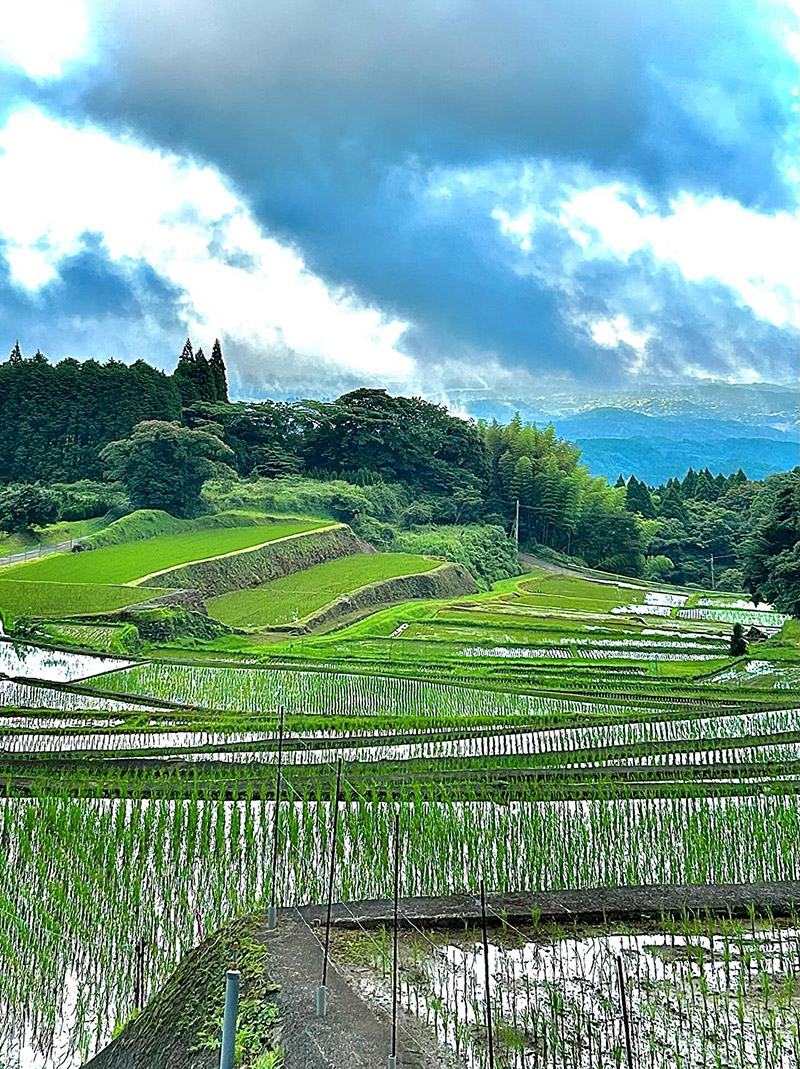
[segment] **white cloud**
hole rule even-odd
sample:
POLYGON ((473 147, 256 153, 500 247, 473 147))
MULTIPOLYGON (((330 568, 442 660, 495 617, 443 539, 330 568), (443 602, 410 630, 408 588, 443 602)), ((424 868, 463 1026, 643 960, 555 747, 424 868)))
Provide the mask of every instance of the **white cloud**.
POLYGON ((755 315, 781 328, 800 326, 800 273, 796 271, 795 250, 800 244, 800 217, 784 212, 761 214, 723 197, 699 197, 684 193, 670 202, 667 211, 661 212, 638 191, 617 183, 580 189, 570 193, 558 204, 546 208, 527 205, 516 216, 496 207, 492 213, 502 233, 527 254, 534 249, 536 229, 543 224, 558 224, 581 250, 581 260, 614 260, 628 262, 635 253, 648 252, 658 264, 674 264, 689 283, 715 282, 729 288, 740 303, 749 307, 755 315))
POLYGON ((611 257, 626 261, 636 252, 648 251, 657 262, 674 264, 689 282, 717 282, 727 287, 759 317, 779 327, 800 326, 800 276, 796 270, 795 251, 800 243, 800 218, 784 212, 767 215, 750 210, 735 201, 717 197, 696 197, 685 193, 671 201, 667 213, 660 212, 640 197, 632 203, 626 187, 616 184, 578 192, 562 203, 558 219, 589 257, 611 257))
POLYGON ((80 127, 56 120, 31 107, 12 114, 0 132, 0 203, 15 206, 0 219, 0 231, 14 284, 33 292, 55 279, 65 259, 83 250, 87 233, 99 236, 107 255, 124 269, 145 263, 182 295, 178 314, 187 332, 224 338, 283 361, 271 376, 289 375, 295 363, 309 360, 340 372, 388 383, 407 380, 415 371, 414 361, 398 348, 408 324, 365 304, 350 292, 334 289, 308 270, 299 254, 264 234, 247 206, 217 171, 192 160, 154 150, 87 125, 80 127))
POLYGON ((0 15, 0 64, 18 69, 39 82, 60 77, 69 64, 87 57, 90 50, 90 22, 84 0, 5 0, 0 15))

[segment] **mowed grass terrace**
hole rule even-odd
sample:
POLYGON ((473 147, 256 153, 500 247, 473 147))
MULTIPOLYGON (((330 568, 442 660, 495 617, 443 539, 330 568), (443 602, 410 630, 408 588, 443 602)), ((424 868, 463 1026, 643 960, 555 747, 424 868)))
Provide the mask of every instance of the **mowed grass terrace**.
POLYGON ((145 602, 168 591, 151 587, 141 588, 90 583, 64 583, 0 579, 0 608, 8 611, 14 616, 33 616, 47 618, 58 618, 71 615, 110 612, 138 602, 145 602))
POLYGON ((401 553, 355 554, 318 565, 247 590, 236 591, 210 599, 207 605, 210 614, 224 623, 234 626, 270 626, 302 619, 342 595, 350 593, 369 584, 392 578, 427 572, 439 566, 441 562, 416 555, 401 553))
POLYGON ((105 547, 90 552, 56 554, 44 559, 9 567, 3 579, 72 584, 125 584, 134 582, 154 573, 182 565, 251 548, 283 538, 330 526, 331 521, 279 522, 256 526, 211 529, 154 537, 135 542, 105 547))

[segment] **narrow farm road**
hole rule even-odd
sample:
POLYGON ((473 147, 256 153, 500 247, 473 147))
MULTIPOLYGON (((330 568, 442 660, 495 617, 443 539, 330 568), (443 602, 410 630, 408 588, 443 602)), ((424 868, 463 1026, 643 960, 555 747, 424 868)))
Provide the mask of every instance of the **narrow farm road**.
POLYGON ((50 545, 39 545, 37 548, 33 548, 0 558, 0 567, 27 561, 31 561, 55 552, 70 550, 72 546, 84 540, 85 535, 58 543, 50 545))

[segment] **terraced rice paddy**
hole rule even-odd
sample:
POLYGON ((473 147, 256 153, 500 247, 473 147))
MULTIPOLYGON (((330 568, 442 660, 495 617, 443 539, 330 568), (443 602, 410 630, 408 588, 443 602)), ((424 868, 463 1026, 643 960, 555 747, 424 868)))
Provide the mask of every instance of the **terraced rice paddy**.
POLYGON ((56 554, 40 560, 14 566, 8 570, 8 578, 40 582, 45 581, 72 584, 126 584, 150 574, 188 563, 242 550, 325 526, 323 521, 304 521, 300 522, 277 522, 261 526, 218 528, 150 538, 136 542, 106 547, 89 552, 56 554))
POLYGON ((265 626, 298 621, 337 598, 369 584, 400 576, 424 573, 438 566, 441 562, 410 554, 396 553, 355 554, 324 563, 270 582, 249 590, 236 591, 208 600, 209 613, 224 623, 235 626, 265 626))
POLYGON ((129 605, 140 603, 169 592, 165 589, 146 588, 142 589, 116 585, 104 585, 93 582, 30 581, 22 578, 21 573, 19 579, 0 579, 0 609, 5 609, 15 616, 33 616, 47 618, 56 618, 64 616, 66 611, 76 615, 111 612, 129 605))
MULTIPOLYGON (((656 884, 800 880, 800 694, 795 683, 778 689, 771 676, 797 670, 791 645, 777 639, 753 647, 750 663, 770 671, 734 669, 727 650, 731 624, 716 617, 686 620, 686 593, 535 575, 467 600, 395 607, 327 636, 288 640, 276 647, 187 649, 184 662, 151 659, 128 664, 54 651, 6 652, 9 679, 0 680, 0 915, 0 1064, 19 1046, 29 1069, 75 1066, 133 1012, 133 948, 146 939, 148 994, 166 978, 182 954, 234 914, 261 907, 274 895, 279 905, 325 900, 337 762, 344 761, 333 899, 385 898, 391 894, 393 822, 399 812, 403 846, 400 893, 404 896, 476 892, 482 880, 491 891, 537 891, 656 884), (280 710, 284 713, 281 805, 275 806, 280 710), (667 611, 662 620, 637 620, 645 607, 667 611), (188 663, 202 656, 231 659, 231 664, 188 663), (273 881, 272 842, 277 832, 279 862, 273 881)), ((712 921, 690 917, 653 920, 646 930, 544 931, 534 921, 519 932, 501 924, 490 949, 498 1066, 531 1069, 617 1069, 626 1063, 614 969, 621 954, 627 978, 637 1067, 781 1067, 796 1064, 800 954, 795 920, 712 921)), ((415 932, 402 944, 402 1001, 430 1024, 466 1067, 488 1065, 480 1011, 484 959, 471 931, 451 937, 415 932)), ((376 955, 373 995, 380 1000, 385 955, 376 955)), ((711 613, 753 610, 709 605, 711 613)))
MULTIPOLYGON (((798 983, 791 973, 800 944, 798 927, 737 921, 696 923, 671 921, 639 935, 630 931, 554 933, 532 927, 493 937, 488 949, 490 992, 494 994, 497 1063, 509 1069, 525 1069, 532 1065, 566 1064, 580 1069, 627 1064, 625 1028, 619 978, 621 962, 630 1027, 633 1064, 661 1069, 707 1065, 793 1069, 800 1057, 800 1020, 797 1009, 798 983)), ((418 929, 401 947, 400 998, 403 1005, 435 1029, 442 1042, 454 1048, 467 1066, 482 1069, 487 1063, 484 1032, 486 988, 484 950, 478 933, 450 939, 418 929)), ((364 950, 371 955, 376 977, 361 984, 377 1002, 388 1003, 390 966, 385 950, 364 940, 364 950)))

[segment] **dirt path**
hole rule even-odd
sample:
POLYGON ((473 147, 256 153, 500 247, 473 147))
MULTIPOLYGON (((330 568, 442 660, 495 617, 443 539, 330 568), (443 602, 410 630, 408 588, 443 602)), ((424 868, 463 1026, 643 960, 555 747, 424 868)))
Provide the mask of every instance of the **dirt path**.
POLYGON ((51 553, 69 550, 75 545, 84 541, 89 536, 80 536, 56 544, 48 545, 39 544, 37 548, 30 548, 11 555, 0 558, 0 567, 18 563, 33 561, 51 553))
MULTIPOLYGON (((316 989, 320 981, 324 927, 324 914, 314 918, 311 924, 296 910, 286 910, 281 913, 277 932, 269 932, 261 925, 256 935, 268 947, 270 979, 282 986, 277 998, 281 1016, 280 1040, 286 1051, 284 1069, 357 1069, 386 1066, 390 1051, 391 1029, 389 1016, 362 999, 355 989, 345 967, 340 962, 329 967, 327 979, 328 1012, 324 1018, 316 1015, 316 989)), ((444 1069, 446 1061, 425 1029, 410 1015, 403 1013, 397 1048, 398 1066, 404 1069, 444 1069)))

